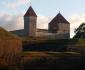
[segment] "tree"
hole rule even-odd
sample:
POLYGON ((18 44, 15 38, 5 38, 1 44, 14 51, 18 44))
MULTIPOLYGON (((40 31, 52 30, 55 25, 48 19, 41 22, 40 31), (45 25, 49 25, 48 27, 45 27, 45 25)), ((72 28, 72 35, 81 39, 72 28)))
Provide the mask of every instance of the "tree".
POLYGON ((74 33, 75 31, 75 36, 72 38, 85 38, 85 23, 81 23, 83 24, 79 24, 81 25, 76 29, 75 29, 74 33))

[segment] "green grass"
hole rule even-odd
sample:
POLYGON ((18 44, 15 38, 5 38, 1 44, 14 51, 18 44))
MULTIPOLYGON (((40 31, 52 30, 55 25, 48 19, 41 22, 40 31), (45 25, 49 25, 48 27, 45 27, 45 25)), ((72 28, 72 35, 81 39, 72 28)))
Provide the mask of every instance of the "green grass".
POLYGON ((28 57, 33 56, 37 56, 35 57, 43 56, 47 57, 45 56, 52 56, 50 57, 56 56, 54 57, 59 56, 81 56, 81 54, 76 52, 46 52, 48 51, 44 52, 34 52, 28 51, 30 52, 23 52, 23 56, 30 56, 28 57))
POLYGON ((80 53, 72 52, 51 52, 45 51, 47 52, 34 52, 28 51, 30 52, 24 52, 23 56, 24 55, 27 55, 25 60, 23 61, 24 69, 25 70, 26 67, 28 69, 26 70, 31 70, 29 69, 34 70, 75 70, 80 68, 80 70, 81 70, 81 65, 80 67, 81 63, 81 58, 80 53), (43 57, 42 54, 45 54, 43 57), (78 57, 76 57, 77 54, 78 57))

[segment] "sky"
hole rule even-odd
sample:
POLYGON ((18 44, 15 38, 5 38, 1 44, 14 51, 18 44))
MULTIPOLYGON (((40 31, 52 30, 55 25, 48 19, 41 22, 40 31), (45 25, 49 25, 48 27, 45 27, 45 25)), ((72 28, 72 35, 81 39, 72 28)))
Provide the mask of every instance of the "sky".
POLYGON ((85 0, 29 0, 31 1, 27 0, 0 0, 0 26, 8 30, 14 30, 21 29, 25 28, 22 26, 24 26, 23 17, 30 5, 31 5, 38 16, 37 24, 37 28, 47 29, 48 28, 48 24, 59 12, 66 18, 69 23, 70 21, 70 27, 71 37, 73 37, 74 33, 74 29, 78 27, 80 24, 85 22, 85 0))

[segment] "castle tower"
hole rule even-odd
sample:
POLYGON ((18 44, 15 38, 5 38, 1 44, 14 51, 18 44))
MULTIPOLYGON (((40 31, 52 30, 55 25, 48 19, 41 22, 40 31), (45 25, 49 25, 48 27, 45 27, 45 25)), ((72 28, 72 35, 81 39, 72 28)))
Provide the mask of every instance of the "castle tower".
POLYGON ((70 38, 70 23, 62 16, 60 12, 56 15, 58 16, 55 16, 53 20, 49 23, 48 28, 48 29, 50 33, 54 33, 62 35, 67 38, 70 38))
POLYGON ((36 36, 36 26, 37 20, 37 16, 32 7, 30 6, 25 15, 24 16, 24 30, 25 36, 34 36, 32 37, 36 36))

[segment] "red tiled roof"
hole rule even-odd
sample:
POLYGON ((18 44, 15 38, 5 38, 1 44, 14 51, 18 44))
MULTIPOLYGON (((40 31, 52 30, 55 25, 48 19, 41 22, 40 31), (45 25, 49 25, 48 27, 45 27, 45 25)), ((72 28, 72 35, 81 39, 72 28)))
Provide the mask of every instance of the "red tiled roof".
POLYGON ((33 16, 37 17, 37 16, 32 7, 30 6, 25 15, 23 16, 33 16))
POLYGON ((65 23, 69 24, 69 22, 60 14, 62 13, 58 13, 57 16, 53 17, 55 18, 49 23, 65 23))

